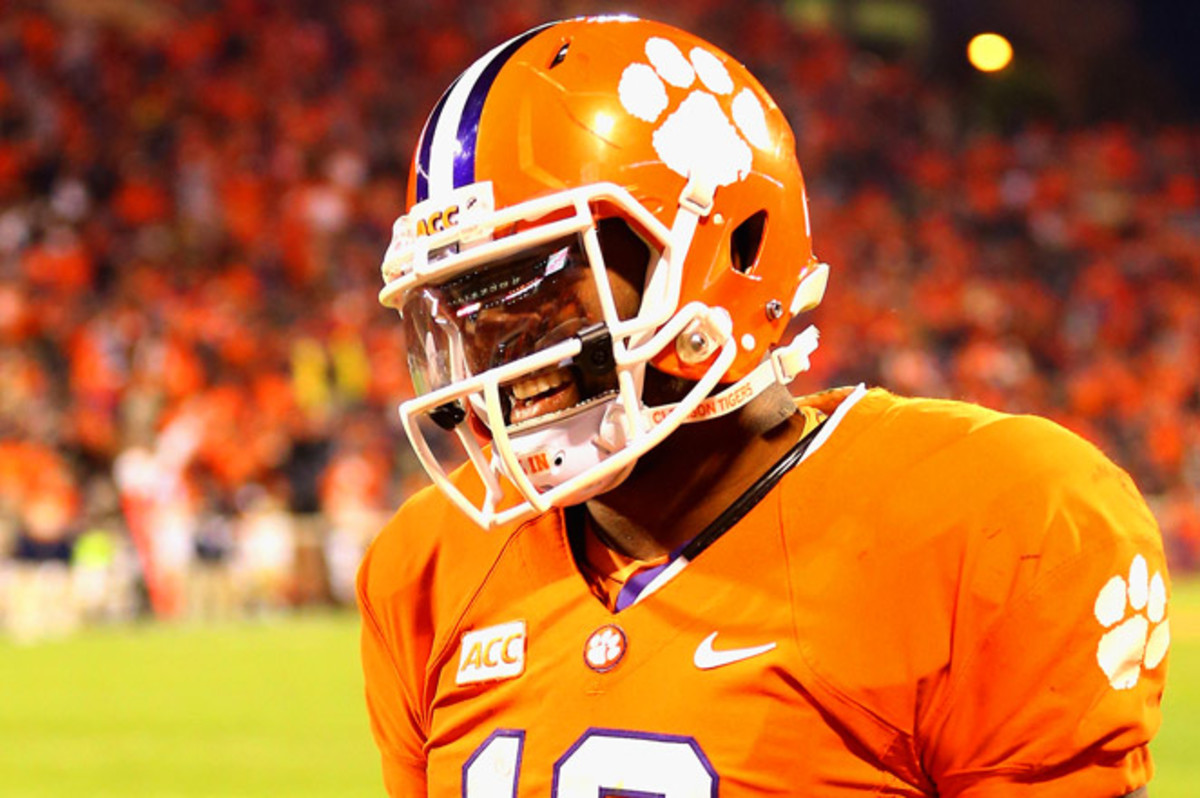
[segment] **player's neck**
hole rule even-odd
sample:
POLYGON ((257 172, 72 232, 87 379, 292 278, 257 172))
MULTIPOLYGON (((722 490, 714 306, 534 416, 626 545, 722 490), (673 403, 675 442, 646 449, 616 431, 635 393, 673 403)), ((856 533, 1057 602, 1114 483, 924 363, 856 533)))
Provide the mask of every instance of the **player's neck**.
POLYGON ((780 388, 756 399, 736 416, 686 425, 642 458, 629 478, 615 489, 586 503, 597 532, 607 543, 627 555, 648 560, 677 549, 709 525, 798 441, 806 424, 786 391, 780 388))

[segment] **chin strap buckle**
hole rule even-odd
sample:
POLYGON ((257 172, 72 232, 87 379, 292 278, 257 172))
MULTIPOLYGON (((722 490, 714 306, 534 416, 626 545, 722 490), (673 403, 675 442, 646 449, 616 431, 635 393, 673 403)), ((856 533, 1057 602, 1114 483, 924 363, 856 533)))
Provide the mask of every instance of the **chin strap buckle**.
POLYGON ((787 345, 776 349, 770 353, 770 361, 776 379, 780 384, 787 385, 799 375, 811 367, 810 356, 819 346, 819 332, 815 326, 810 325, 787 345))

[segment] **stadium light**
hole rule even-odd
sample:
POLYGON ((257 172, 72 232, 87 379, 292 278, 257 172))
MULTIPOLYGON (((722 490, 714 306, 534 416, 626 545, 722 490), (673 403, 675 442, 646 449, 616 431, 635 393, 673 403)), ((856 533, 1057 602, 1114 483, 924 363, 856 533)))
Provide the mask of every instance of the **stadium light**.
POLYGON ((967 51, 968 60, 977 69, 983 72, 995 72, 1003 69, 1011 63, 1013 56, 1013 49, 1007 38, 995 33, 982 33, 973 37, 968 44, 967 51))

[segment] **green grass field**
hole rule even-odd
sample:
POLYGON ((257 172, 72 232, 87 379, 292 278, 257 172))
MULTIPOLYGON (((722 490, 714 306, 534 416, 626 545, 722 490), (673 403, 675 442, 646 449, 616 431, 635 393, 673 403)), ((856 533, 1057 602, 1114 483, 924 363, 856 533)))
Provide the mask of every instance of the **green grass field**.
POLYGON ((357 617, 350 614, 210 628, 154 625, 89 631, 69 640, 23 648, 0 642, 0 796, 7 798, 85 796, 121 798, 205 796, 370 796, 383 794, 376 757, 366 722, 357 657, 357 617))
MULTIPOLYGON (((382 794, 374 750, 366 727, 357 661, 357 620, 351 613, 213 628, 151 625, 90 631, 69 640, 22 648, 0 641, 0 794, 6 798, 88 797, 155 798, 198 796, 362 796, 382 794)), ((1154 748, 1159 770, 1151 791, 1154 798, 1195 798, 1200 789, 1200 580, 1175 583, 1171 606, 1172 656, 1164 726, 1154 748)))
POLYGON ((1171 643, 1167 689, 1164 701, 1164 719, 1162 729, 1152 748, 1158 770, 1150 792, 1156 798, 1194 798, 1200 795, 1200 676, 1200 578, 1192 577, 1189 581, 1177 580, 1173 586, 1169 615, 1171 626, 1171 643))

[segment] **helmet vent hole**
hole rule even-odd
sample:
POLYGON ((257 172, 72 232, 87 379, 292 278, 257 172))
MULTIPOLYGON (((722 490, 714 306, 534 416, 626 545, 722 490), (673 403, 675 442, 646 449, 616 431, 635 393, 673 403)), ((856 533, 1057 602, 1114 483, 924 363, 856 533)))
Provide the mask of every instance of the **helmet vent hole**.
POLYGON ((732 267, 740 273, 745 274, 751 273, 757 261, 761 246, 767 217, 767 210, 760 210, 741 222, 732 233, 730 245, 732 267))
POLYGON ((564 61, 567 55, 570 44, 569 42, 563 44, 557 52, 549 65, 548 69, 552 69, 564 61))

